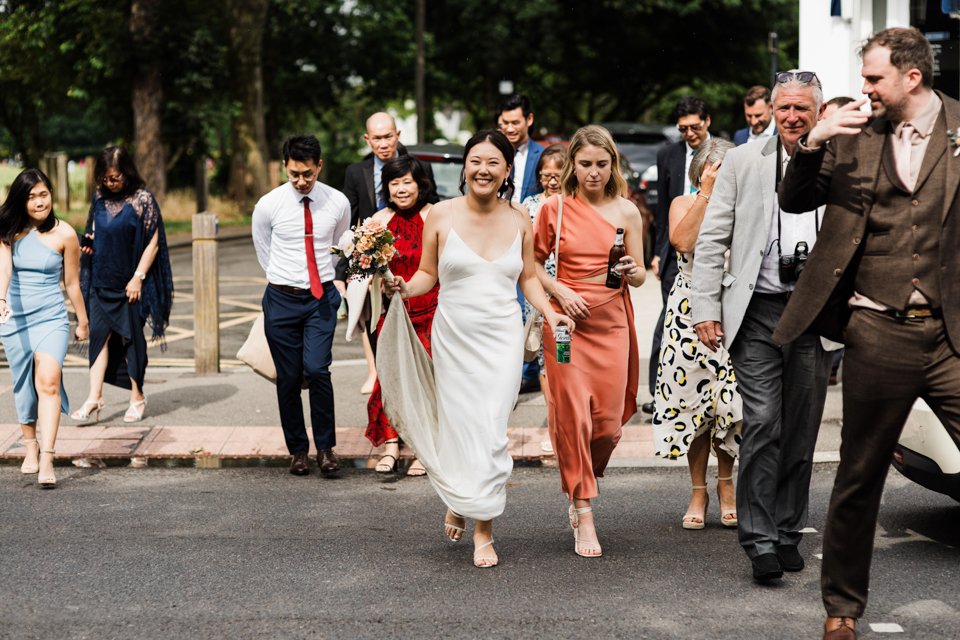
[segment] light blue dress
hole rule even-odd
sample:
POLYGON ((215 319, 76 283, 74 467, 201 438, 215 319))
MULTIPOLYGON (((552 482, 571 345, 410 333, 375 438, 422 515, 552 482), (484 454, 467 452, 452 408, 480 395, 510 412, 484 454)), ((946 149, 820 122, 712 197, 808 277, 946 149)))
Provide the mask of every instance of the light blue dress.
MULTIPOLYGON (((63 256, 41 241, 35 228, 12 246, 13 270, 6 301, 12 312, 6 323, 0 325, 0 334, 13 379, 15 403, 19 422, 23 424, 35 423, 38 415, 38 397, 34 383, 34 354, 40 352, 52 355, 63 366, 69 339, 69 320, 59 284, 63 268, 63 256)), ((62 412, 68 413, 69 401, 61 379, 60 394, 62 412)))

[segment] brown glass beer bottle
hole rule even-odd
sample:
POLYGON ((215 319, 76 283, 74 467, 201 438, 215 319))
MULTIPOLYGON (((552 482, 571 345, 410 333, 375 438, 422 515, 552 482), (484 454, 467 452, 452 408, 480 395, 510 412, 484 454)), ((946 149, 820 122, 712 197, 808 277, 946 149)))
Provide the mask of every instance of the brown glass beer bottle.
POLYGON ((617 227, 615 240, 614 244, 610 251, 609 256, 607 273, 605 285, 609 288, 615 289, 619 289, 622 285, 623 278, 617 267, 620 263, 620 259, 626 255, 624 244, 624 229, 617 227))

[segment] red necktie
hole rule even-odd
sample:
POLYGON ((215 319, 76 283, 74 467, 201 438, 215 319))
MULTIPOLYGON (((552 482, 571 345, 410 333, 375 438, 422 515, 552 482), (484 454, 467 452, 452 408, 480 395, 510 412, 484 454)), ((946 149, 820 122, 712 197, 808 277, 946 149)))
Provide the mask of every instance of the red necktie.
POLYGON ((324 291, 319 275, 314 246, 313 229, 313 223, 312 216, 309 205, 311 199, 305 196, 302 200, 304 208, 305 243, 307 268, 309 275, 311 292, 316 299, 323 299, 324 291))

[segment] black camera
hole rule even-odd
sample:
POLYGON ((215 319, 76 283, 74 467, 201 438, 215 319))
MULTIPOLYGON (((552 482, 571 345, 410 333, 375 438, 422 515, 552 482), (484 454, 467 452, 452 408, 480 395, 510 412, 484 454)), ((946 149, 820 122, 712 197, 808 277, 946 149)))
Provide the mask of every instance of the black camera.
POLYGON ((800 241, 796 245, 793 255, 780 255, 779 260, 779 278, 782 283, 794 283, 799 279, 808 257, 809 251, 808 244, 804 241, 800 241))

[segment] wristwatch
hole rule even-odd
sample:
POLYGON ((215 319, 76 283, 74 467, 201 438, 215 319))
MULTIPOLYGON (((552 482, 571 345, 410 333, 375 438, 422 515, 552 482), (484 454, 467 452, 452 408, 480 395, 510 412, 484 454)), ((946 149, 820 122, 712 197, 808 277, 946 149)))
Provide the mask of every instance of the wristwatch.
POLYGON ((138 278, 142 281, 146 279, 146 273, 139 271, 135 271, 134 276, 138 278))

